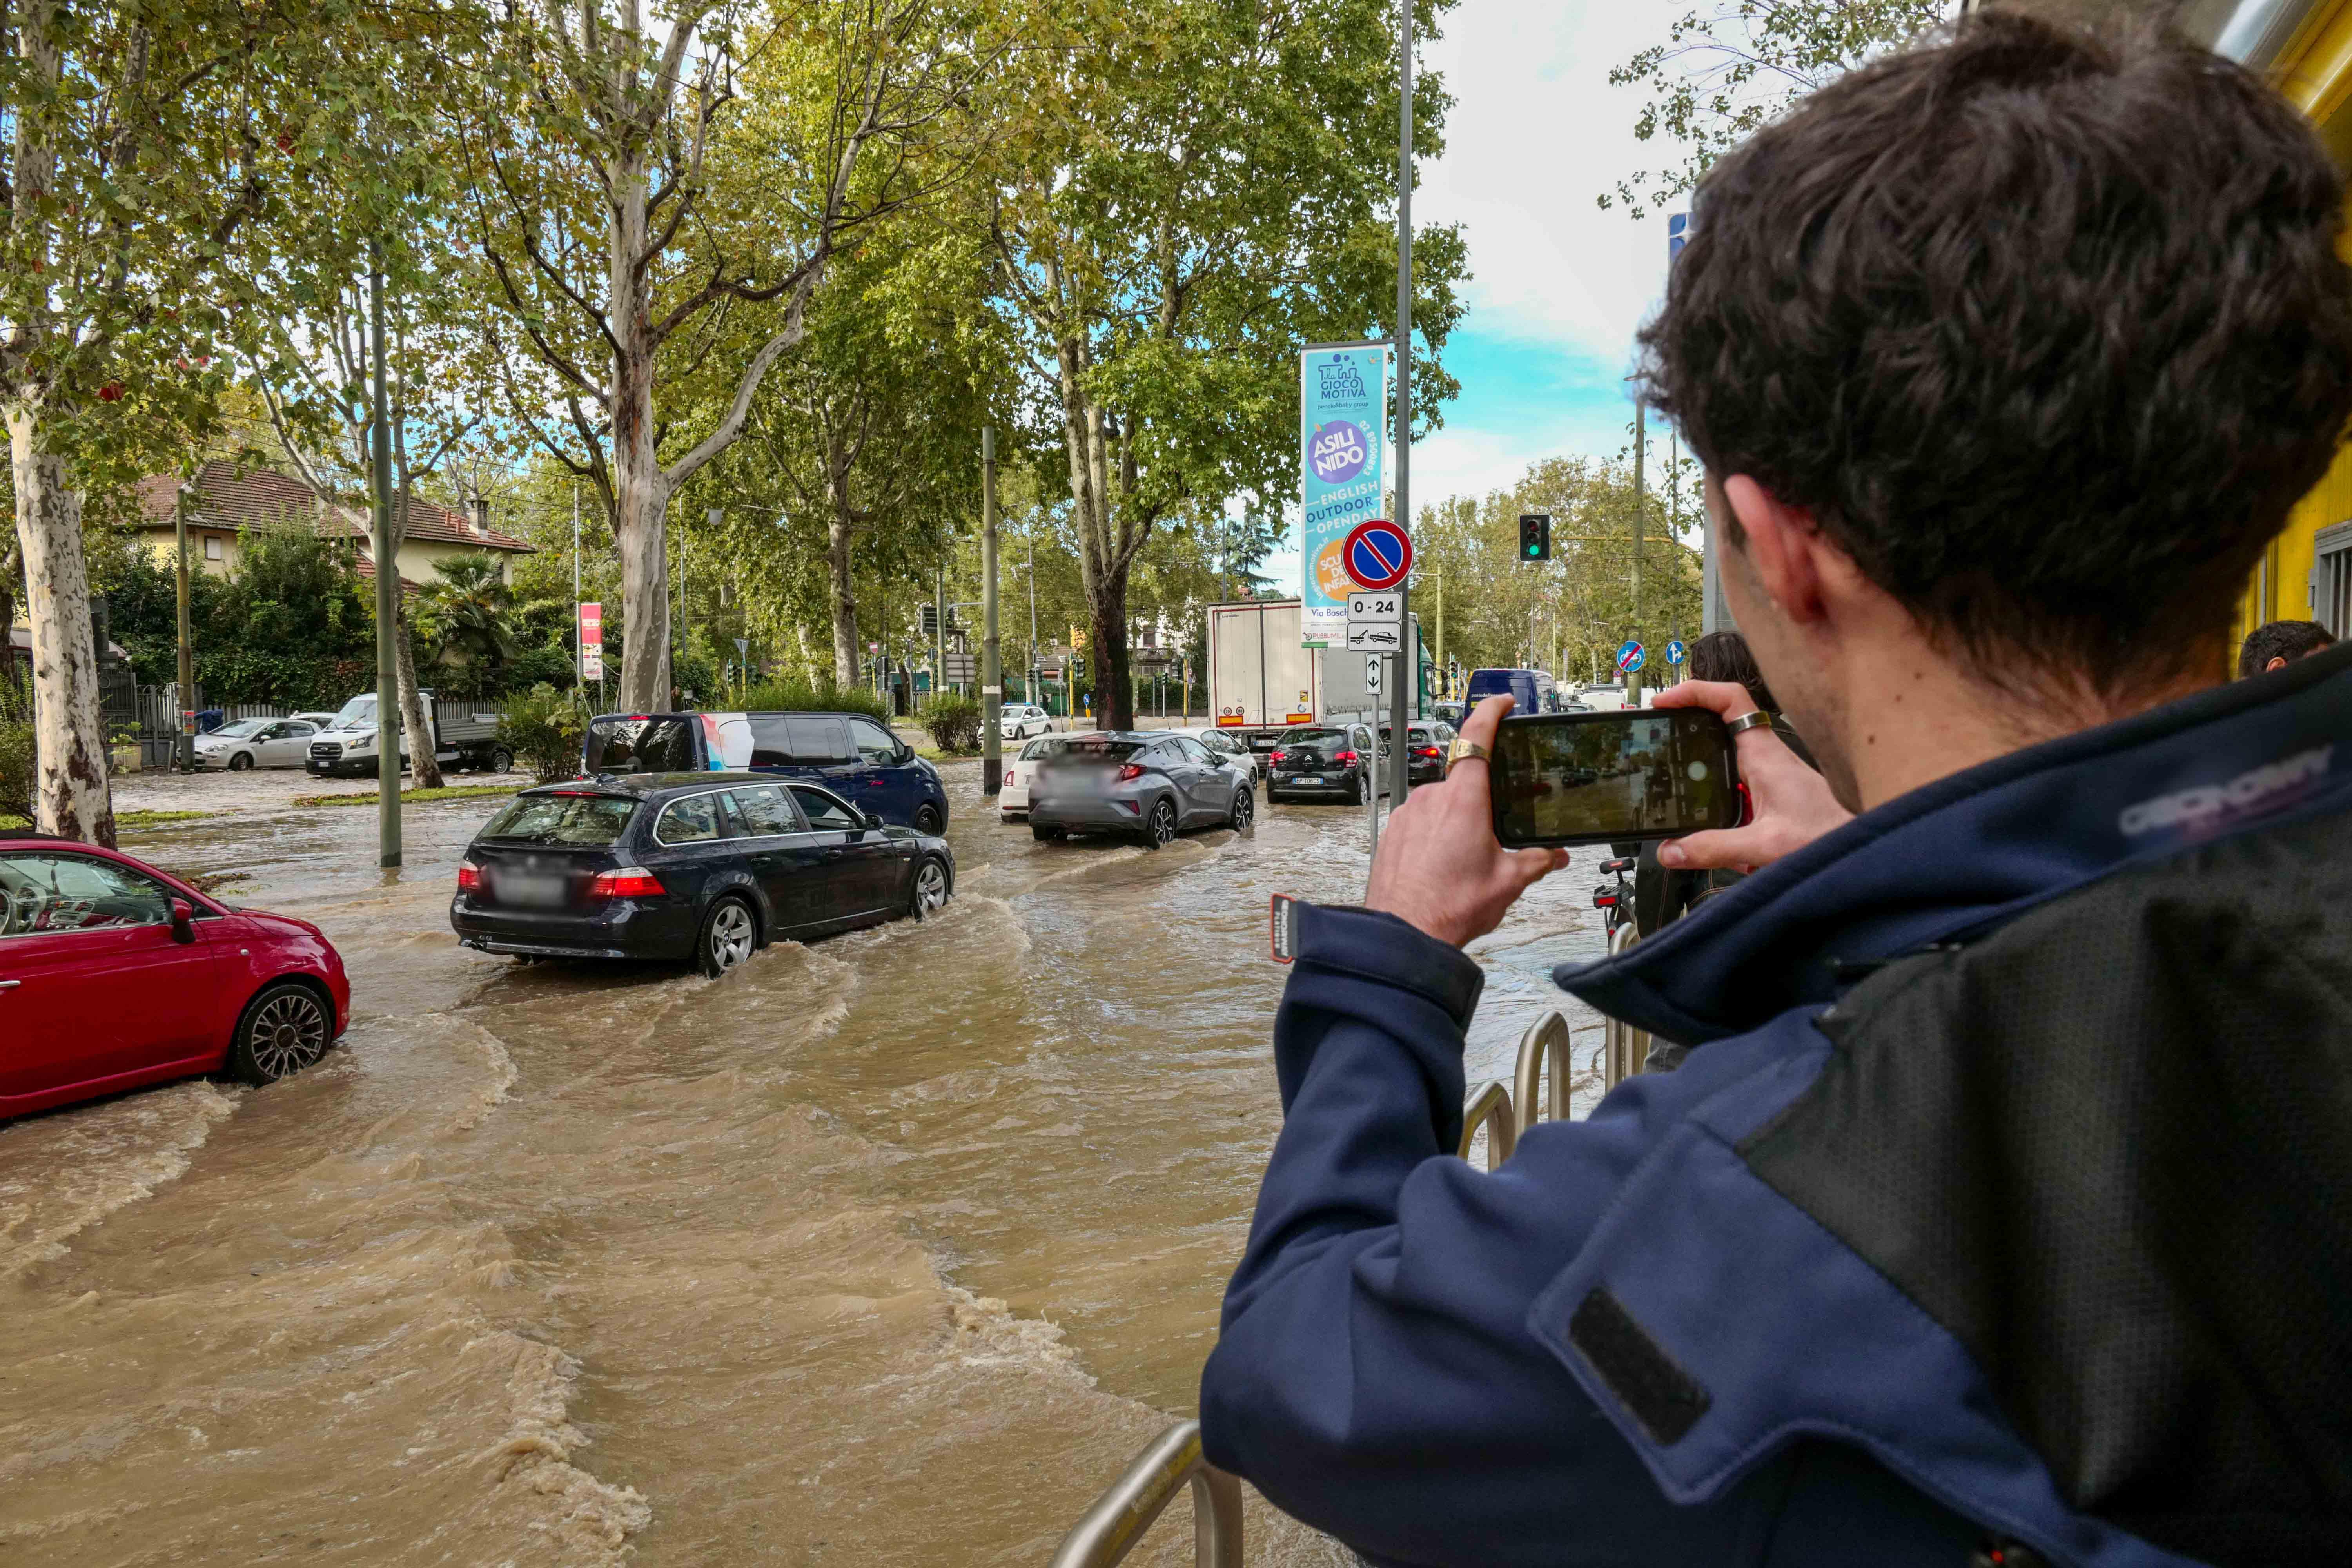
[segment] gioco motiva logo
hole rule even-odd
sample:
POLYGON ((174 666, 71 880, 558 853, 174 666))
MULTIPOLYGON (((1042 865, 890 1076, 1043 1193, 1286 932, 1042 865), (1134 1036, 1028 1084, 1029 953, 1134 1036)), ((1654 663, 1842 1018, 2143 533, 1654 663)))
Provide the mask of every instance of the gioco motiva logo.
POLYGON ((1318 426, 1309 445, 1310 461, 1317 478, 1327 485, 1346 482, 1362 472, 1370 458, 1370 441, 1366 432, 1354 422, 1342 420, 1318 426))

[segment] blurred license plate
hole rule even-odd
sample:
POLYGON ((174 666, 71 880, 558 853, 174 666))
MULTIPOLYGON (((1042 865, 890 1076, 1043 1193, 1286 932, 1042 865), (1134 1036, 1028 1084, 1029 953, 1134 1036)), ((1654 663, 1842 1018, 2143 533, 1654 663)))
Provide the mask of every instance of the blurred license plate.
POLYGON ((1323 777, 1318 774, 1303 774, 1297 775, 1293 782, 1307 784, 1318 784, 1324 782, 1323 777))
POLYGON ((561 876, 527 873, 506 873, 499 878, 498 886, 502 901, 526 906, 549 907, 562 904, 565 895, 565 879, 561 876))

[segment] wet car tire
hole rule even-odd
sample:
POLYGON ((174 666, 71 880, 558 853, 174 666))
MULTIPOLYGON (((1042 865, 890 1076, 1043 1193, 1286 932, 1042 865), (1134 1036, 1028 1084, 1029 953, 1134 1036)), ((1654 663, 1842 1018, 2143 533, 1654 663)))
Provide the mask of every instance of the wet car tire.
POLYGON ((505 773, 511 771, 514 760, 512 752, 504 746, 493 748, 488 759, 488 771, 495 773, 505 773))
POLYGON ((950 884, 945 866, 936 857, 926 857, 916 868, 910 890, 909 913, 918 921, 943 907, 950 896, 950 884))
POLYGON ((1032 823, 1033 838, 1038 842, 1050 843, 1062 841, 1066 835, 1066 830, 1058 826, 1032 823))
POLYGON ((926 805, 918 810, 912 824, 919 832, 936 837, 940 834, 943 826, 940 813, 935 806, 926 805))
POLYGON ((1360 774, 1350 780, 1349 791, 1347 799, 1349 805, 1359 805, 1364 804, 1365 795, 1364 783, 1360 774))
POLYGON ((1254 793, 1245 788, 1236 792, 1232 807, 1230 825, 1236 831, 1245 830, 1250 826, 1254 813, 1254 793))
POLYGON ((284 980, 263 987, 240 1015, 226 1062, 229 1073, 240 1081, 256 1086, 272 1083, 310 1066, 326 1051, 333 1037, 333 1019, 331 1006, 307 984, 284 980))
POLYGON ((748 903, 739 897, 728 896, 716 900, 705 916, 697 941, 696 955, 698 967, 707 977, 718 979, 747 961, 758 945, 757 918, 748 903))
POLYGON ((1162 800, 1154 805, 1148 816, 1142 832, 1142 843, 1147 849, 1158 851, 1176 837, 1177 822, 1173 805, 1168 801, 1162 800))
POLYGON ((255 762, 252 754, 240 752, 232 755, 228 761, 227 766, 230 771, 246 771, 254 767, 255 762))

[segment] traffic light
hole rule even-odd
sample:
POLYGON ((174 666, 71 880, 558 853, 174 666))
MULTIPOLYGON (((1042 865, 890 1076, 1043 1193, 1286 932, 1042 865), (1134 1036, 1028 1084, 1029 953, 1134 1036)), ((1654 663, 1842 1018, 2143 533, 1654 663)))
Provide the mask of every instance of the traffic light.
POLYGON ((1539 561, 1551 559, 1551 515, 1544 513, 1521 514, 1519 518, 1520 540, 1519 557, 1524 561, 1539 561))
POLYGON ((927 639, 935 638, 939 633, 939 610, 936 605, 928 604, 920 605, 920 635, 927 639))

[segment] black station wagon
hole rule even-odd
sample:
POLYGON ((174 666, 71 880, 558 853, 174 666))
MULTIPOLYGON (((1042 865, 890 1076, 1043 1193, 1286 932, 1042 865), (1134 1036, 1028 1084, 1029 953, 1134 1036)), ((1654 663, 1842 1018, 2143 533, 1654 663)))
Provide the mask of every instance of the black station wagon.
POLYGON ((889 826, 819 784, 751 773, 703 772, 622 775, 536 788, 520 795, 480 830, 461 864, 450 920, 464 946, 520 956, 689 960, 717 977, 777 937, 805 938, 937 910, 952 890, 953 858, 944 839, 909 828, 889 826))

